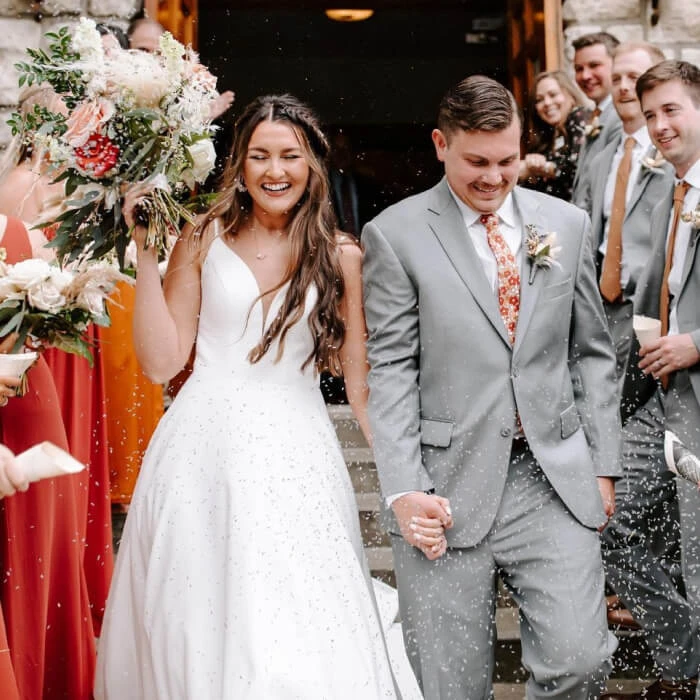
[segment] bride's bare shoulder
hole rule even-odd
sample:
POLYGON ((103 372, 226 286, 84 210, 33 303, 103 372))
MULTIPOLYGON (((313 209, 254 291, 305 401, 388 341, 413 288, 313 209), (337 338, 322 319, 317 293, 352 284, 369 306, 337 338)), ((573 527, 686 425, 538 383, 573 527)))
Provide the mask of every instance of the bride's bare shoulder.
POLYGON ((173 255, 177 255, 181 260, 188 259, 193 262, 202 263, 213 241, 221 235, 222 225, 219 219, 215 219, 204 226, 204 216, 200 216, 191 224, 187 224, 183 229, 173 250, 173 255))

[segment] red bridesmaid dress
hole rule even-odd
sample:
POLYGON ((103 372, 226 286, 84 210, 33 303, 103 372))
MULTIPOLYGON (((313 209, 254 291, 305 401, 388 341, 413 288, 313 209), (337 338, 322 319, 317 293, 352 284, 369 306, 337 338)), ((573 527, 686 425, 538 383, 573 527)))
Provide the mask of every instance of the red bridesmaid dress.
MULTIPOLYGON (((13 666, 22 700, 89 700, 94 675, 95 651, 94 633, 84 569, 85 493, 84 476, 80 474, 41 481, 31 485, 28 491, 0 501, 0 557, 2 568, 0 594, 13 666)), ((48 440, 64 448, 68 447, 54 381, 44 359, 40 358, 28 373, 28 391, 23 397, 13 398, 0 411, 0 440, 17 453, 41 441, 48 440)), ((8 217, 6 232, 0 243, 7 253, 7 262, 15 262, 32 256, 29 240, 23 223, 8 217)))
POLYGON ((89 468, 81 475, 81 496, 80 511, 84 516, 81 532, 81 537, 85 543, 84 565, 95 633, 99 637, 108 592, 114 564, 112 533, 107 428, 105 412, 104 372, 97 327, 91 325, 88 332, 94 360, 93 368, 84 358, 50 347, 43 353, 53 376, 60 403, 70 451, 73 456, 89 468))
POLYGON ((20 700, 19 692, 11 659, 7 638, 4 619, 1 607, 0 610, 0 696, 5 700, 20 700))

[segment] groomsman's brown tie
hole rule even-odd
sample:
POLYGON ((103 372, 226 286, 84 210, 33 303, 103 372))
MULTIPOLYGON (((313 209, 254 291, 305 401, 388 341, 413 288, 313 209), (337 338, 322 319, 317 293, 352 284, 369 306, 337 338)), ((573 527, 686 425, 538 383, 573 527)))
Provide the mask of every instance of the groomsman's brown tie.
POLYGON ((622 232, 626 206, 626 195, 631 167, 633 150, 636 143, 634 137, 626 137, 624 144, 624 153, 617 170, 614 193, 608 231, 608 240, 601 273, 600 284, 601 293, 604 299, 611 303, 617 301, 622 294, 620 278, 622 253, 622 232))
POLYGON ((668 240, 665 264, 662 281, 659 304, 662 336, 667 335, 669 324, 670 298, 668 280, 673 260, 676 235, 685 196, 691 185, 685 181, 682 181, 674 188, 672 221, 668 236, 668 240))
POLYGON ((498 282, 498 293, 499 311, 505 325, 511 345, 514 345, 520 302, 520 276, 518 267, 512 252, 499 230, 499 217, 494 214, 485 214, 480 217, 481 223, 485 226, 487 234, 487 240, 497 262, 498 282))

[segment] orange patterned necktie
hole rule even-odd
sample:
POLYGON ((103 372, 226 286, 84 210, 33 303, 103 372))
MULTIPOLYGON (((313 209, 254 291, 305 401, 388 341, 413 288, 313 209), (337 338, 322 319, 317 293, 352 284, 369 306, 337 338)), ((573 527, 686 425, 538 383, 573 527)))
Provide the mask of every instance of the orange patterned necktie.
POLYGON ((498 279, 498 293, 499 311, 505 325, 511 345, 514 345, 520 302, 520 276, 518 267, 514 256, 499 230, 499 217, 494 214, 485 214, 480 217, 481 223, 485 226, 487 234, 487 240, 496 260, 498 279))
POLYGON ((634 137, 627 137, 624 143, 624 153, 617 170, 609 224, 607 245, 602 267, 600 282, 600 288, 603 298, 610 303, 617 301, 622 295, 621 281, 620 280, 623 242, 622 238, 626 204, 626 196, 631 168, 633 150, 636 143, 634 137))

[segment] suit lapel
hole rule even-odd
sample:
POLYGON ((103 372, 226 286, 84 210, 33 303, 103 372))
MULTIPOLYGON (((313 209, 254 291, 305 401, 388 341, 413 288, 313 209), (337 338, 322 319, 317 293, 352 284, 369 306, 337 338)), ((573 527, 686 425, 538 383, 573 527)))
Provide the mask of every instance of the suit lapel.
POLYGON ((596 184, 595 197, 593 202, 591 215, 592 219, 592 229, 598 233, 598 239, 595 243, 594 250, 597 251, 603 240, 605 224, 603 218, 603 211, 605 195, 605 191, 607 183, 607 175, 610 171, 616 150, 619 144, 619 139, 615 138, 610 145, 606 147, 600 156, 601 160, 599 172, 606 175, 598 178, 596 184))
POLYGON ((641 197, 653 174, 647 167, 640 177, 636 181, 631 194, 630 199, 626 206, 625 219, 629 217, 635 206, 641 197))
POLYGON ((463 218, 448 188, 445 178, 434 189, 435 197, 429 208, 429 225, 451 263, 483 312, 506 344, 510 345, 504 323, 499 311, 497 297, 489 283, 465 225, 463 218))
POLYGON ((688 244, 688 249, 685 257, 680 289, 679 296, 683 294, 684 289, 688 280, 689 275, 694 263, 698 246, 698 239, 700 232, 697 228, 692 228, 690 232, 690 236, 688 244))
POLYGON ((537 301, 545 279, 547 271, 543 269, 536 269, 532 285, 530 281, 532 264, 528 257, 526 240, 528 232, 528 227, 533 226, 540 235, 547 233, 546 223, 543 212, 533 198, 527 196, 527 192, 517 188, 513 192, 515 204, 523 231, 521 288, 520 305, 514 348, 516 353, 523 340, 532 317, 536 308, 537 301))

